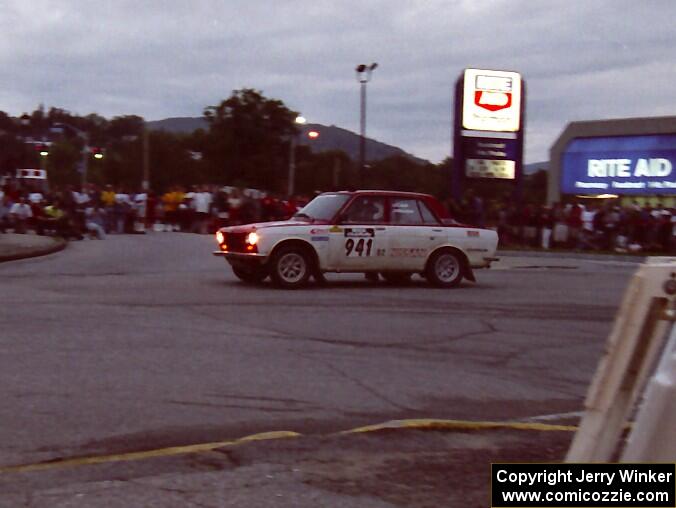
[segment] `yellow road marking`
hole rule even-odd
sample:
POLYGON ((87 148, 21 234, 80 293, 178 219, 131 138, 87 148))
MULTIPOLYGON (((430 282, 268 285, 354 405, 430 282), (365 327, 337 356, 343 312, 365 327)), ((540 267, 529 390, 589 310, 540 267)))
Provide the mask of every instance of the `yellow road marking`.
POLYGON ((362 427, 341 432, 340 434, 371 432, 380 430, 401 429, 442 430, 465 430, 498 429, 528 430, 539 431, 560 431, 571 432, 577 430, 577 426, 563 425, 558 425, 538 423, 514 422, 469 421, 461 420, 419 419, 409 419, 407 420, 395 420, 379 424, 362 427))
POLYGON ((125 453, 119 454, 72 458, 32 464, 0 467, 0 473, 11 473, 41 471, 66 467, 139 460, 178 455, 207 452, 216 449, 252 441, 275 440, 301 436, 301 434, 290 431, 277 431, 251 435, 233 440, 163 448, 159 449, 125 453))
MULTIPOLYGON (((47 462, 0 467, 0 474, 33 472, 58 469, 69 467, 119 462, 143 460, 180 455, 209 452, 219 448, 231 447, 250 442, 275 440, 302 437, 302 434, 292 431, 273 431, 255 434, 232 440, 162 448, 153 450, 106 455, 60 459, 47 462)), ((452 420, 430 419, 410 419, 406 420, 394 420, 378 424, 360 427, 339 432, 332 435, 342 435, 373 432, 398 429, 443 430, 463 430, 506 429, 536 431, 558 431, 571 432, 577 430, 577 426, 536 423, 452 420)))

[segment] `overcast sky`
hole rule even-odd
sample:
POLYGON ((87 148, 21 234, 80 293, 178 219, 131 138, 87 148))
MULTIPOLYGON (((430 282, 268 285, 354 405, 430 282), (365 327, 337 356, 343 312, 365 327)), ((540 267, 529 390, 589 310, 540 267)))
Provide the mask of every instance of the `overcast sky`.
POLYGON ((83 115, 94 112, 107 117, 136 113, 151 121, 174 116, 201 116, 205 107, 219 103, 235 90, 246 87, 261 90, 267 97, 279 99, 312 121, 359 131, 359 87, 353 70, 358 63, 379 63, 368 86, 368 136, 437 163, 450 154, 452 91, 456 79, 466 67, 512 70, 522 73, 527 83, 526 162, 548 160, 548 148, 569 121, 640 116, 676 115, 676 0, 266 0, 133 0, 86 1, 0 0, 0 73, 0 109, 13 116, 32 111, 41 103, 83 115))

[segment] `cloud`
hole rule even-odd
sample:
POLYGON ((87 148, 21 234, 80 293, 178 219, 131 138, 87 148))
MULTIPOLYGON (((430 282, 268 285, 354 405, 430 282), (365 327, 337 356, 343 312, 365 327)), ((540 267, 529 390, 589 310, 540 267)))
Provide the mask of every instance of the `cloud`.
POLYGON ((674 114, 676 71, 672 57, 676 41, 673 26, 676 4, 670 0, 638 2, 628 0, 566 1, 495 0, 410 2, 401 0, 345 1, 197 1, 96 2, 68 0, 6 0, 0 22, 0 64, 4 74, 0 108, 13 115, 32 110, 41 102, 82 114, 97 112, 104 115, 139 114, 153 120, 170 116, 197 116, 241 87, 253 87, 303 113, 309 120, 359 130, 359 87, 353 70, 358 63, 379 62, 368 86, 368 135, 434 161, 441 161, 450 151, 452 91, 455 81, 465 67, 517 70, 523 74, 528 86, 526 156, 529 161, 546 159, 548 148, 570 120, 674 114))

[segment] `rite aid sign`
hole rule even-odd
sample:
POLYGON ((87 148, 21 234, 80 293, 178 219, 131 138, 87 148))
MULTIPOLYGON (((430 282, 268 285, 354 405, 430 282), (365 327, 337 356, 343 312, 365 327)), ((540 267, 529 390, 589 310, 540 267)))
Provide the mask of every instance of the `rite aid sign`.
POLYGON ((520 74, 515 72, 472 69, 466 69, 464 75, 462 126, 466 130, 504 132, 519 132, 520 122, 522 80, 520 74))
POLYGON ((564 152, 562 160, 561 190, 565 193, 586 194, 650 195, 661 194, 676 194, 676 135, 651 135, 647 136, 624 136, 601 138, 579 138, 572 141, 564 152))

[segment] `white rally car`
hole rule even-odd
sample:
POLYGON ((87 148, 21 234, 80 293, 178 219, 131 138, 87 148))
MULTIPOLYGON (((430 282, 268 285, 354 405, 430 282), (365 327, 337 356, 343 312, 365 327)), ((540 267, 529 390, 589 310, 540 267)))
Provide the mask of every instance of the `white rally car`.
POLYGON ((433 196, 415 193, 386 191, 323 192, 287 221, 272 222, 226 227, 215 233, 219 249, 212 254, 224 257, 231 265, 236 276, 245 282, 259 282, 270 276, 275 285, 284 288, 297 288, 305 285, 310 276, 321 282, 325 272, 360 272, 375 280, 381 275, 389 282, 404 282, 414 273, 420 274, 437 287, 452 287, 458 285, 463 278, 475 281, 472 268, 486 268, 493 261, 498 242, 496 231, 459 224, 451 219, 443 219, 443 208, 433 196))

